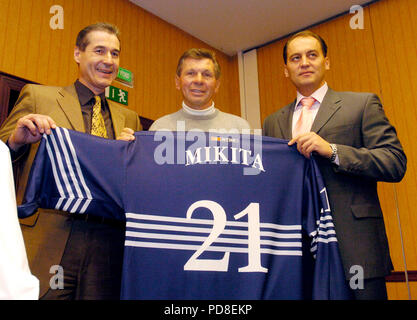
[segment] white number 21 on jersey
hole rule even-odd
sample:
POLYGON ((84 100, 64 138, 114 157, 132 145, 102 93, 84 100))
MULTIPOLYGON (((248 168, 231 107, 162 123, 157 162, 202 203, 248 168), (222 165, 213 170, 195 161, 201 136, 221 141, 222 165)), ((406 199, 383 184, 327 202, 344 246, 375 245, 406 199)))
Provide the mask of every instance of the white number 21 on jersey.
MULTIPOLYGON (((184 270, 193 271, 228 271, 230 251, 225 253, 222 259, 198 259, 201 254, 218 238, 225 228, 227 219, 226 214, 222 206, 213 201, 205 200, 201 200, 192 204, 187 211, 186 218, 191 219, 193 212, 198 208, 207 208, 213 214, 213 227, 210 234, 199 248, 190 258, 184 266, 184 270)), ((248 214, 248 265, 238 269, 239 272, 266 272, 269 270, 261 266, 260 230, 259 207, 259 203, 250 203, 244 210, 234 216, 236 221, 248 214)))

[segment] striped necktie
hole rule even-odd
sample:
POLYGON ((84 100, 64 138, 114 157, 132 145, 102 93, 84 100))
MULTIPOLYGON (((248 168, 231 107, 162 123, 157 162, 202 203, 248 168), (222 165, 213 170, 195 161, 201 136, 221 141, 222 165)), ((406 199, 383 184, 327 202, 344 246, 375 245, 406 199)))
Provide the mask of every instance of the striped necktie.
POLYGON ((104 121, 104 119, 101 113, 101 99, 99 96, 95 96, 95 103, 93 107, 92 124, 91 130, 91 134, 94 135, 106 138, 108 138, 108 137, 104 121))

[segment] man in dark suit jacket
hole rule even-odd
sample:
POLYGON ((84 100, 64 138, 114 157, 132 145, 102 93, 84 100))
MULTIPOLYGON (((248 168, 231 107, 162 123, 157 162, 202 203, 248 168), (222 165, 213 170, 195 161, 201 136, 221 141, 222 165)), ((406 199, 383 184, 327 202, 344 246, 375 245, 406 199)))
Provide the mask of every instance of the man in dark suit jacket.
POLYGON ((377 181, 398 182, 403 178, 406 170, 406 158, 393 126, 389 122, 384 113, 380 100, 376 95, 367 93, 337 92, 330 89, 324 79, 325 73, 330 67, 326 44, 321 37, 309 31, 303 31, 292 36, 287 42, 284 48, 285 74, 292 82, 297 90, 297 100, 267 117, 264 123, 263 135, 290 140, 288 144, 293 145, 307 158, 314 154, 325 182, 331 207, 347 281, 362 268, 364 277, 364 289, 351 290, 355 299, 386 299, 387 295, 384 277, 392 270, 392 266, 382 213, 377 193, 377 181), (296 133, 299 118, 303 118, 309 111, 311 116, 310 128, 301 133, 296 133), (298 103, 304 97, 314 97, 314 103, 306 112, 298 103))
MULTIPOLYGON (((50 134, 50 129, 59 126, 91 134, 93 111, 96 96, 100 97, 101 105, 101 115, 108 138, 128 140, 133 137, 132 132, 142 130, 137 113, 105 99, 105 90, 115 78, 118 72, 120 48, 119 34, 116 27, 105 23, 99 23, 84 28, 78 35, 73 57, 79 66, 78 80, 74 84, 67 87, 55 87, 35 85, 27 85, 22 91, 14 108, 0 130, 0 139, 7 143, 11 151, 17 179, 17 201, 21 202, 33 159, 43 133, 50 134)), ((82 219, 64 212, 40 210, 35 216, 22 220, 22 229, 31 270, 40 280, 40 297, 46 299, 119 299, 124 239, 124 226, 115 221, 99 219, 91 216, 82 219), (53 275, 58 270, 63 271, 64 278, 63 289, 60 283, 59 274, 53 275), (61 269, 52 266, 61 266, 61 269)))

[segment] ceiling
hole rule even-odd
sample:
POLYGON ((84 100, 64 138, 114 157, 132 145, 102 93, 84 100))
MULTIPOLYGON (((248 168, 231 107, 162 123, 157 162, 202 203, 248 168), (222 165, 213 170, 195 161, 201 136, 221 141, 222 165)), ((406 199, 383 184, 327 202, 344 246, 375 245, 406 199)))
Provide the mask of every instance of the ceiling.
POLYGON ((369 0, 129 0, 132 2, 162 19, 232 57, 239 51, 244 51, 267 43, 345 12, 348 12, 353 5, 362 5, 372 2, 369 0))

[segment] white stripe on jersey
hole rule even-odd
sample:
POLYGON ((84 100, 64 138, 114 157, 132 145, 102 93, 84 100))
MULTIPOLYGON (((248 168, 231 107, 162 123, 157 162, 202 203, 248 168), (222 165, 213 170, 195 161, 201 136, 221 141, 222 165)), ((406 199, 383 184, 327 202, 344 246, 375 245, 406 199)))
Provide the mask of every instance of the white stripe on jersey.
POLYGON ((87 199, 83 207, 80 211, 79 213, 82 214, 85 212, 93 198, 90 190, 87 185, 79 163, 77 155, 69 134, 68 129, 62 128, 62 130, 63 130, 71 152, 75 166, 76 166, 76 170, 78 174, 80 181, 87 196, 87 199))
MULTIPOLYGON (((205 241, 208 237, 198 236, 192 236, 169 234, 153 233, 149 233, 130 231, 126 231, 126 236, 140 238, 152 239, 171 240, 197 241, 205 241)), ((284 242, 261 239, 260 242, 262 244, 275 246, 282 247, 301 247, 302 243, 298 241, 296 242, 284 242)), ((239 239, 223 237, 217 237, 213 243, 227 243, 244 244, 248 244, 248 239, 239 239)))
POLYGON ((55 161, 54 156, 49 143, 48 138, 47 140, 46 135, 45 133, 43 137, 46 141, 46 148, 51 164, 53 174, 58 191, 60 195, 60 198, 57 203, 55 207, 55 209, 59 209, 59 206, 60 208, 62 202, 66 197, 58 175, 55 161))
MULTIPOLYGON (((191 250, 195 251, 196 250, 200 249, 201 246, 197 245, 192 245, 165 243, 159 243, 145 242, 125 240, 125 246, 138 247, 156 248, 163 249, 191 250)), ((261 248, 260 252, 266 254, 278 255, 295 256, 302 256, 302 250, 275 250, 267 248, 261 248)), ((224 247, 210 246, 204 250, 207 251, 226 252, 243 253, 247 253, 249 248, 229 247, 224 247)))
MULTIPOLYGON (((320 216, 320 219, 316 221, 317 229, 309 234, 312 239, 311 242, 310 252, 312 253, 314 258, 316 258, 317 243, 325 243, 327 244, 331 242, 337 242, 335 227, 334 228, 333 220, 331 215, 320 216)), ((325 190, 323 188, 322 192, 325 190)))
POLYGON ((77 200, 70 210, 71 213, 77 212, 79 207, 84 200, 86 200, 83 207, 79 212, 81 214, 85 212, 92 199, 91 192, 87 186, 78 161, 74 146, 73 146, 67 129, 61 128, 57 128, 50 136, 49 141, 44 134, 46 141, 46 147, 49 158, 51 162, 54 177, 60 196, 60 198, 54 208, 58 210, 68 211, 69 208, 74 200, 77 200), (80 180, 82 187, 80 185, 77 177, 74 171, 71 159, 74 162, 76 171, 80 180), (62 149, 62 153, 60 150, 55 135, 57 135, 59 143, 62 149), (66 140, 71 153, 68 152, 67 147, 64 140, 66 140), (72 187, 73 186, 77 194, 77 198, 74 194, 72 187), (70 179, 68 177, 66 169, 68 168, 70 179), (64 133, 65 137, 62 136, 61 129, 64 133), (67 195, 64 189, 63 184, 67 191, 67 195), (52 140, 52 148, 50 142, 52 140), (61 175, 61 178, 58 173, 58 171, 61 175), (86 197, 84 196, 83 191, 86 195, 86 197), (61 159, 64 158, 65 162, 61 159))

